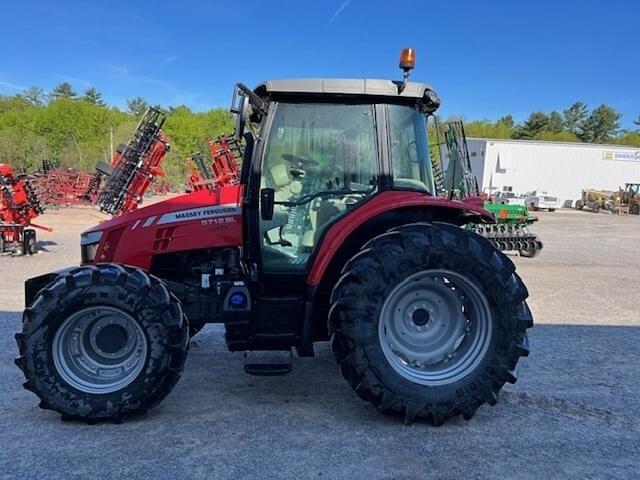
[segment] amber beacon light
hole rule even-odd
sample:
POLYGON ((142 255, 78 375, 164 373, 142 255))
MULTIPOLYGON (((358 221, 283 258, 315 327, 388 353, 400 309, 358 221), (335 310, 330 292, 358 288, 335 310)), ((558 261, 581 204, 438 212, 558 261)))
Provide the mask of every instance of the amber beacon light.
POLYGON ((415 67, 415 50, 412 48, 404 48, 401 52, 399 63, 399 67, 403 70, 403 80, 397 84, 398 86, 398 93, 402 93, 406 86, 409 76, 410 71, 415 67))
POLYGON ((404 48, 401 52, 399 63, 399 67, 407 74, 411 69, 415 68, 415 50, 412 48, 404 48))

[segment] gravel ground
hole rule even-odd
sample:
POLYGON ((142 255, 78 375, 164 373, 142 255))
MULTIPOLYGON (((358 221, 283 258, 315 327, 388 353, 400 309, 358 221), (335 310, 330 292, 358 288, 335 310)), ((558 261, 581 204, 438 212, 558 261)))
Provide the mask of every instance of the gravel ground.
POLYGON ((521 362, 518 384, 506 386, 496 407, 483 406, 469 423, 458 418, 437 429, 421 422, 407 427, 397 419, 383 416, 357 397, 339 375, 327 345, 320 345, 315 359, 294 359, 294 372, 286 377, 265 378, 248 376, 242 372, 242 356, 225 351, 222 328, 208 325, 194 340, 184 376, 170 396, 147 416, 120 425, 63 423, 54 412, 39 410, 35 396, 21 387, 22 375, 12 362, 17 352, 13 336, 19 329, 25 278, 77 262, 79 232, 102 217, 88 208, 49 213, 38 220, 55 227, 55 233, 39 235, 46 251, 30 258, 1 257, 0 265, 0 478, 329 478, 333 479, 512 478, 640 478, 640 315, 637 308, 640 297, 640 218, 566 211, 542 214, 536 229, 545 243, 545 250, 535 259, 513 258, 529 289, 536 325, 530 332, 532 354, 521 362))

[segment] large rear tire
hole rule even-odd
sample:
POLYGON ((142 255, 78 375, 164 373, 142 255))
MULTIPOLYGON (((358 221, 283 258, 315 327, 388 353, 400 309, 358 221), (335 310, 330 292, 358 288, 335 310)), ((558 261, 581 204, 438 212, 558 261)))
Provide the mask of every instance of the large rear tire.
POLYGON ((439 425, 459 413, 469 420, 481 404, 496 404, 498 392, 506 382, 515 383, 516 377, 514 371, 520 357, 528 355, 527 329, 534 324, 525 300, 528 294, 511 261, 481 236, 452 225, 436 223, 406 225, 372 239, 345 265, 342 276, 333 290, 329 315, 332 348, 344 377, 360 397, 370 402, 381 412, 402 414, 407 424, 419 416, 439 425))
POLYGON ((144 413, 164 399, 180 378, 188 350, 188 326, 179 302, 160 281, 140 270, 112 264, 76 268, 59 277, 39 293, 32 304, 24 311, 22 332, 16 335, 20 355, 15 362, 27 378, 23 386, 41 398, 40 407, 61 412, 63 419, 108 420, 119 421, 128 416, 144 413))
POLYGON ((630 208, 630 213, 636 215, 640 215, 640 203, 634 203, 630 208))

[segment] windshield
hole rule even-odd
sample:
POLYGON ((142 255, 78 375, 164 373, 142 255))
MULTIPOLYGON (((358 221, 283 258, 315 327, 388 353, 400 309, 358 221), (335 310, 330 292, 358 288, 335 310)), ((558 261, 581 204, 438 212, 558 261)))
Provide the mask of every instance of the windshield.
POLYGON ((349 191, 364 192, 372 190, 376 185, 377 174, 373 107, 369 105, 303 104, 281 104, 277 108, 267 143, 267 149, 263 166, 263 175, 266 182, 270 181, 276 186, 285 182, 295 183, 294 188, 286 192, 279 192, 292 202, 306 195, 324 191, 349 191))

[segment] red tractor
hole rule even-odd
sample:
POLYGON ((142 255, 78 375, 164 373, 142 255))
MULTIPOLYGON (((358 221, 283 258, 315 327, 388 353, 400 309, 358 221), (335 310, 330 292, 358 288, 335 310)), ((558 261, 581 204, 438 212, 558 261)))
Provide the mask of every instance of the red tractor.
POLYGON ((44 208, 40 201, 35 188, 26 174, 15 174, 11 165, 0 163, 0 255, 6 251, 14 251, 16 246, 23 255, 36 253, 36 233, 33 227, 48 231, 52 229, 31 223, 33 219, 43 213, 44 208))
MULTIPOLYGON (((534 322, 525 300, 528 294, 511 261, 485 239, 461 226, 495 220, 479 203, 435 197, 426 122, 441 104, 434 90, 423 84, 405 81, 319 79, 267 81, 253 90, 237 84, 232 109, 237 119, 236 134, 245 144, 239 184, 198 191, 133 211, 90 229, 80 237, 82 264, 27 280, 23 330, 16 336, 21 356, 15 361, 26 377, 25 387, 41 399, 40 407, 59 411, 65 419, 117 421, 147 411, 165 398, 181 376, 191 336, 207 323, 223 323, 228 350, 245 352, 245 372, 260 375, 284 374, 291 370, 291 351, 305 357, 314 356, 314 343, 329 340, 341 373, 360 397, 382 412, 402 415, 407 423, 421 417, 437 425, 458 414, 469 420, 483 403, 495 404, 505 382, 516 382, 515 369, 519 358, 528 354, 527 330, 534 322)), ((413 65, 402 56, 405 74, 413 65)))

